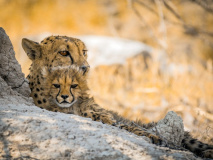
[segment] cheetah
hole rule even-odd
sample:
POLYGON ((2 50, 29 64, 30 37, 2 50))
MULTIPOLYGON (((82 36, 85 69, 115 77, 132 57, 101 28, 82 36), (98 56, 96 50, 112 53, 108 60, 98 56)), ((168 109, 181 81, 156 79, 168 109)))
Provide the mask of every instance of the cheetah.
POLYGON ((44 100, 47 102, 39 105, 39 106, 48 110, 57 112, 61 112, 78 115, 84 117, 90 118, 95 121, 99 121, 103 123, 119 127, 135 134, 139 136, 146 136, 151 139, 152 142, 156 144, 160 144, 161 140, 159 137, 145 131, 140 128, 128 125, 127 120, 121 117, 116 113, 104 109, 100 107, 88 93, 89 89, 87 83, 87 76, 82 73, 84 72, 74 65, 67 67, 53 67, 50 71, 46 68, 43 69, 42 74, 45 80, 43 86, 41 86, 45 89, 44 100))
POLYGON ((31 94, 30 96, 34 98, 34 102, 37 106, 41 104, 46 102, 42 100, 36 100, 37 97, 43 96, 44 88, 41 87, 41 84, 43 84, 43 77, 39 76, 41 75, 41 71, 43 67, 47 67, 49 69, 56 66, 68 66, 74 64, 78 66, 83 70, 85 75, 87 73, 89 69, 89 65, 87 61, 87 49, 84 43, 80 40, 79 39, 65 36, 51 36, 46 38, 40 43, 35 42, 31 40, 24 38, 22 40, 22 46, 27 55, 32 62, 30 69, 30 72, 27 78, 29 81, 29 86, 31 90, 31 94))
MULTIPOLYGON (((82 73, 84 72, 77 67, 73 65, 68 67, 54 67, 50 70, 44 68, 42 74, 45 80, 43 86, 45 89, 45 97, 46 103, 39 106, 52 111, 57 111, 72 114, 78 115, 84 117, 90 118, 95 121, 100 121, 100 122, 115 126, 133 133, 139 136, 145 136, 151 139, 152 143, 159 145, 162 144, 162 140, 158 136, 154 135, 146 130, 156 126, 157 123, 153 123, 145 124, 139 121, 131 121, 120 116, 116 113, 102 108, 97 104, 95 102, 88 92, 89 90, 87 83, 87 76, 82 73)), ((182 142, 181 146, 191 151, 197 155, 201 157, 209 158, 213 158, 213 146, 200 142, 192 137, 188 132, 185 132, 182 142)))

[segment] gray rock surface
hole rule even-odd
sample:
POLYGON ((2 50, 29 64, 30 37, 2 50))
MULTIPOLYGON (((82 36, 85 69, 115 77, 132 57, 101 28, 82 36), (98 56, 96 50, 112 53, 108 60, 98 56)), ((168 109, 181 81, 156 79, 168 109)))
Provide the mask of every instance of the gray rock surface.
MULTIPOLYGON (((15 53, 11 42, 9 38, 5 32, 3 28, 0 27, 0 76, 7 84, 9 86, 13 89, 12 90, 16 91, 21 94, 25 96, 25 97, 29 97, 30 91, 27 81, 25 78, 24 74, 22 72, 20 64, 17 61, 15 57, 15 53)), ((2 95, 5 93, 1 93, 0 95, 2 95)), ((1 88, 0 89, 2 89, 2 85, 0 86, 1 88)))
POLYGON ((183 141, 184 135, 184 127, 182 118, 175 113, 175 112, 172 111, 168 112, 164 119, 160 120, 157 124, 158 125, 151 130, 153 131, 163 139, 167 144, 168 147, 168 145, 173 147, 182 145, 181 144, 182 139, 183 141))
POLYGON ((141 137, 115 127, 90 120, 92 119, 61 113, 51 112, 37 107, 28 101, 19 96, 8 96, 3 99, 1 97, 0 100, 0 159, 10 159, 14 158, 27 159, 75 159, 90 160, 94 159, 109 160, 114 159, 123 160, 136 159, 134 160, 165 159, 188 159, 192 160, 199 159, 189 152, 177 150, 173 150, 165 147, 160 147, 150 143, 146 139, 146 137, 141 137))
POLYGON ((5 81, 0 77, 0 96, 5 96, 15 94, 15 92, 10 88, 12 87, 9 87, 5 81))

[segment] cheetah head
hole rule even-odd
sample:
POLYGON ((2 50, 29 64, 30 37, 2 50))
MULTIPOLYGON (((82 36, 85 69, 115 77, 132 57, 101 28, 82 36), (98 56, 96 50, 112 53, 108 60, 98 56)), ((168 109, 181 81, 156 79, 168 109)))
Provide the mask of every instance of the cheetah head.
POLYGON ((66 67, 55 67, 50 70, 44 70, 43 73, 42 73, 46 80, 46 84, 45 82, 44 84, 46 88, 45 88, 48 92, 47 94, 49 97, 50 104, 57 107, 66 108, 70 107, 83 97, 85 95, 87 95, 88 88, 87 86, 86 77, 83 72, 82 70, 81 70, 77 67, 73 65, 72 66, 66 67))
POLYGON ((84 43, 80 40, 79 39, 65 36, 51 36, 46 38, 40 43, 35 42, 31 40, 24 38, 22 40, 22 46, 24 50, 29 58, 33 63, 35 67, 42 66, 46 66, 50 68, 52 67, 61 66, 68 66, 74 64, 78 66, 85 72, 87 72, 89 68, 89 65, 87 61, 87 49, 84 43))

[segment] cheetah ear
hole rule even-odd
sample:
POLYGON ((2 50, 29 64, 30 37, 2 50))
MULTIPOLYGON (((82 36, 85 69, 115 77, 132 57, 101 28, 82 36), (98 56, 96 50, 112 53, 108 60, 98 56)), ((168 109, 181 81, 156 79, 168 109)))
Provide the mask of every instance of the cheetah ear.
POLYGON ((40 47, 39 43, 35 42, 25 38, 23 38, 22 41, 22 46, 24 50, 27 54, 27 55, 33 62, 37 57, 38 59, 41 55, 41 45, 40 47))

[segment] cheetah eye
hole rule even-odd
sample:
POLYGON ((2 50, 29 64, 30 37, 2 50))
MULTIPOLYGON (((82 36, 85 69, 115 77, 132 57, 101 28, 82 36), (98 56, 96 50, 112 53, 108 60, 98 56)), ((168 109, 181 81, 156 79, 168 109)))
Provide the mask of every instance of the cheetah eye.
POLYGON ((55 88, 60 88, 60 85, 58 84, 53 84, 55 88))
POLYGON ((71 85, 71 88, 75 88, 79 85, 78 84, 75 84, 71 85))
POLYGON ((59 51, 58 53, 62 55, 63 56, 68 56, 69 54, 69 52, 67 51, 59 51))
POLYGON ((87 54, 87 50, 83 50, 83 55, 86 56, 87 54))

